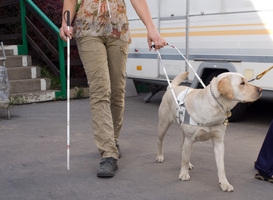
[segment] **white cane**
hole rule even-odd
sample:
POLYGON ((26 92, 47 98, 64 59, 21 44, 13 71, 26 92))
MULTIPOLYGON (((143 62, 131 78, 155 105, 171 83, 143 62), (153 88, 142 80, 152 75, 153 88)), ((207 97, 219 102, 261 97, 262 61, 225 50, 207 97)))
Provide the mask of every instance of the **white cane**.
MULTIPOLYGON (((70 168, 70 39, 71 38, 67 37, 67 170, 71 169, 70 168)), ((67 22, 68 32, 70 28, 70 11, 66 11, 67 15, 67 22)))

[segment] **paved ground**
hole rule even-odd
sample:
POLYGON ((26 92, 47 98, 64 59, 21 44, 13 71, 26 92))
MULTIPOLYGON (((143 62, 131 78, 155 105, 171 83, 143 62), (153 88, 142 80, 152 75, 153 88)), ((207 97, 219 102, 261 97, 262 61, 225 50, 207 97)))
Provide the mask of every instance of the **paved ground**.
POLYGON ((257 156, 273 116, 272 103, 262 101, 252 105, 241 122, 231 123, 228 127, 225 140, 226 148, 225 160, 227 177, 236 190, 232 193, 221 192, 218 183, 215 162, 211 142, 198 143, 193 147, 192 162, 195 167, 191 172, 191 181, 183 182, 178 179, 181 158, 180 153, 181 134, 177 125, 172 126, 165 139, 165 162, 161 164, 155 163, 157 132, 157 112, 162 94, 157 94, 149 104, 143 102, 143 95, 136 97, 126 98, 126 107, 122 132, 120 143, 123 156, 119 161, 119 170, 115 177, 110 179, 100 179, 95 176, 100 157, 92 139, 88 99, 76 100, 71 101, 71 170, 66 170, 66 101, 61 101, 17 106, 11 107, 11 120, 5 120, 5 111, 0 110, 0 200, 88 200, 163 200, 167 199, 172 200, 180 199, 187 200, 202 200, 206 199, 215 200, 233 199, 238 200, 271 200, 273 195, 272 184, 254 179, 253 163, 257 156))

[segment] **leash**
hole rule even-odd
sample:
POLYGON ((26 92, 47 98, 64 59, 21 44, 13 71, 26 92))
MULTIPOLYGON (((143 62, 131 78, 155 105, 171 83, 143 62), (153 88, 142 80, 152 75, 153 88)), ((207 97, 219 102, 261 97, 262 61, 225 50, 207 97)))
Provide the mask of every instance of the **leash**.
POLYGON ((254 78, 250 80, 248 80, 248 82, 252 82, 252 81, 261 79, 265 74, 273 68, 273 66, 271 66, 271 67, 258 75, 254 78))

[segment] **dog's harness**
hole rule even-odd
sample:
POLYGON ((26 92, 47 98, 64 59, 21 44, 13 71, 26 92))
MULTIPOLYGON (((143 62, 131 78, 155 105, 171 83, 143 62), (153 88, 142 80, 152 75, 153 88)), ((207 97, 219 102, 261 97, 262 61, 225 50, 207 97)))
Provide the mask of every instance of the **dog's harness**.
MULTIPOLYGON (((187 89, 183 91, 177 96, 176 101, 178 102, 177 109, 177 116, 176 114, 178 124, 184 123, 185 124, 197 126, 201 126, 204 124, 198 123, 189 115, 189 114, 186 108, 185 103, 185 98, 192 90, 191 88, 187 88, 187 89)), ((211 86, 210 87, 210 92, 213 98, 225 113, 225 119, 223 123, 223 124, 227 126, 229 123, 228 118, 231 117, 231 113, 232 114, 230 110, 226 112, 223 106, 218 100, 212 91, 211 86)))
POLYGON ((177 97, 178 106, 180 106, 177 109, 177 120, 178 124, 184 123, 185 124, 197 126, 195 125, 203 125, 198 123, 189 115, 189 113, 187 111, 184 100, 187 95, 193 90, 189 88, 187 88, 187 89, 180 93, 177 97))
MULTIPOLYGON (((185 91, 179 94, 177 98, 169 79, 165 68, 162 59, 161 54, 155 48, 155 45, 152 45, 151 48, 154 48, 154 49, 158 55, 159 58, 161 62, 163 69, 163 71, 166 77, 166 79, 170 88, 170 89, 175 101, 177 109, 177 121, 180 125, 182 122, 192 125, 202 125, 197 123, 190 117, 185 107, 184 97, 192 90, 191 88, 188 92, 189 88, 185 91)), ((188 65, 192 69, 199 81, 205 89, 206 86, 201 79, 195 71, 193 67, 192 67, 190 63, 185 57, 179 50, 179 49, 174 46, 175 45, 167 44, 178 51, 177 52, 184 58, 184 59, 188 65)))

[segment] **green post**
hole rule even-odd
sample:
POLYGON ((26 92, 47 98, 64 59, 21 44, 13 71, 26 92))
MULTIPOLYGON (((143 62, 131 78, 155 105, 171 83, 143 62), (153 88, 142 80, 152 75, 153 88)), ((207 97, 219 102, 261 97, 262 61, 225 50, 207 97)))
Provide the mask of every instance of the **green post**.
POLYGON ((65 63, 64 46, 66 46, 65 42, 58 36, 58 40, 59 54, 59 59, 60 73, 61 87, 61 91, 57 93, 56 91, 56 97, 61 97, 65 98, 67 97, 66 84, 66 76, 65 63))
POLYGON ((26 10, 24 0, 20 0, 21 13, 21 17, 22 39, 22 45, 18 45, 18 54, 21 55, 28 55, 28 47, 26 35, 27 35, 27 28, 25 20, 26 12, 26 10))

